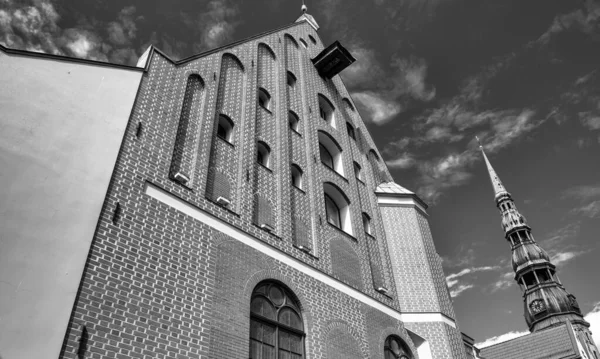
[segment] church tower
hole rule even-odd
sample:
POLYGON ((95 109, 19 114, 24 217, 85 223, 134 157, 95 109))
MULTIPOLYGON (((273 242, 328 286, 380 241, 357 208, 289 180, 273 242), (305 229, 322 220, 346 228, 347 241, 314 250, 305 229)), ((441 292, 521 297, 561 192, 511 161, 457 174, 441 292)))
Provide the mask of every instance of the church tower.
POLYGON ((534 333, 570 322, 580 342, 587 352, 590 358, 598 358, 598 351, 592 339, 589 329, 590 324, 584 320, 582 313, 575 297, 566 290, 558 277, 556 267, 552 262, 547 252, 538 245, 533 236, 531 227, 527 223, 525 217, 518 211, 510 193, 506 190, 480 144, 480 148, 487 167, 494 191, 496 205, 502 215, 502 228, 505 233, 506 240, 510 243, 512 254, 512 267, 515 273, 515 279, 523 292, 524 308, 524 316, 530 331, 534 333))

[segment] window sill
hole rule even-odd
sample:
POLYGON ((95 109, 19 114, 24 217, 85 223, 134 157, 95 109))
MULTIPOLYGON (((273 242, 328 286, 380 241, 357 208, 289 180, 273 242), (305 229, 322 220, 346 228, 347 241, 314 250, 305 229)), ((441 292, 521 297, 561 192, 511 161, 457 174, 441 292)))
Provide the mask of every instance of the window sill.
POLYGON ((235 145, 230 142, 224 138, 219 136, 217 136, 217 138, 226 144, 232 147, 233 148, 235 148, 235 145))
POLYGON ((363 185, 367 186, 366 185, 366 183, 361 179, 357 177, 356 176, 357 181, 363 185))
POLYGON ((223 206, 218 203, 214 200, 213 199, 206 196, 205 199, 217 206, 229 212, 239 218, 240 216, 239 214, 235 212, 231 209, 229 207, 223 206))
POLYGON ((269 109, 259 104, 259 108, 261 108, 271 115, 272 115, 272 111, 269 109))
POLYGON ((294 188, 300 192, 305 195, 306 193, 303 189, 298 187, 294 185, 292 185, 294 188))
POLYGON ((273 173, 273 172, 270 168, 259 162, 256 162, 258 165, 266 170, 271 173, 273 173))
POLYGON ((336 226, 327 221, 327 225, 346 236, 355 241, 358 241, 358 239, 351 234, 336 226))
POLYGON ((292 128, 290 128, 291 131, 297 135, 301 137, 302 137, 302 134, 296 130, 292 128))
POLYGON ((321 160, 321 162, 323 165, 325 167, 342 179, 346 182, 348 183, 348 179, 344 176, 323 162, 321 160))
POLYGON ((274 237, 279 240, 282 240, 282 238, 278 236, 275 232, 276 229, 274 228, 272 231, 262 227, 253 222, 252 221, 253 226, 270 235, 274 237))

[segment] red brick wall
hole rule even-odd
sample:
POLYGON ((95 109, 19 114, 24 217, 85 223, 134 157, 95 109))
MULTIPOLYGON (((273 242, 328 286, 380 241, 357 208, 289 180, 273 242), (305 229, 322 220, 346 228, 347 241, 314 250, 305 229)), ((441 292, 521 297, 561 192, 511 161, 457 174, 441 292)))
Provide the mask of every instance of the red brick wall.
POLYGON ((357 115, 340 110, 336 117, 337 130, 319 119, 317 93, 322 93, 339 109, 344 109, 343 98, 350 97, 340 79, 326 80, 318 76, 310 60, 324 48, 321 44, 296 48, 284 35, 306 39, 308 34, 318 37, 308 24, 304 23, 176 65, 156 51, 144 77, 117 163, 92 245, 61 357, 74 358, 79 348, 81 332, 85 326, 88 336, 85 358, 115 357, 120 358, 167 357, 242 358, 248 355, 249 298, 254 286, 262 279, 274 279, 286 284, 300 299, 307 333, 306 348, 309 358, 322 358, 328 349, 327 334, 332 325, 342 325, 355 340, 362 356, 369 352, 374 357, 383 352, 383 332, 388 330, 410 342, 397 319, 379 320, 383 314, 372 310, 353 298, 217 232, 144 194, 144 185, 148 182, 308 265, 332 276, 342 277, 336 268, 352 268, 354 285, 367 295, 397 310, 401 309, 391 277, 390 260, 375 196, 376 177, 366 164, 365 149, 376 147, 366 135, 359 145, 347 136, 344 116, 351 116, 355 126, 367 131, 357 115), (169 177, 189 74, 198 74, 204 84, 204 104, 195 118, 199 130, 186 132, 185 136, 196 136, 198 150, 189 154, 192 181, 184 186, 169 177), (349 198, 354 236, 350 237, 326 222, 322 187, 325 181, 335 183, 349 198), (318 161, 318 130, 326 131, 341 144, 344 156, 345 179, 318 161), (271 203, 276 225, 272 234, 254 225, 256 192, 271 203), (230 117, 235 124, 232 146, 215 137, 216 124, 221 113, 230 117), (215 179, 229 182, 232 205, 225 209, 214 203, 215 179), (264 140, 272 149, 270 172, 256 164, 256 139, 264 140), (307 241, 311 243, 309 254, 295 247, 301 239, 292 236, 296 218, 306 221, 307 241), (304 170, 304 194, 292 187, 290 179, 290 158, 304 170), (256 90, 260 84, 270 92, 274 106, 270 115, 258 107, 256 90), (283 69, 273 70, 286 64, 296 71, 297 87, 288 92, 283 69), (300 116, 300 136, 290 132, 286 119, 290 108, 300 116), (349 244, 355 256, 341 256, 331 239, 340 237, 349 244), (361 212, 371 213, 374 238, 367 238, 362 227, 361 212), (353 161, 362 162, 365 180, 362 184, 353 175, 353 161), (118 202, 122 210, 121 219, 113 225, 110 214, 118 202), (389 288, 392 296, 385 296, 374 289, 382 284, 389 288), (141 137, 135 137, 136 125, 141 122, 145 131, 141 137), (273 50, 275 58, 267 54, 263 42, 273 50))

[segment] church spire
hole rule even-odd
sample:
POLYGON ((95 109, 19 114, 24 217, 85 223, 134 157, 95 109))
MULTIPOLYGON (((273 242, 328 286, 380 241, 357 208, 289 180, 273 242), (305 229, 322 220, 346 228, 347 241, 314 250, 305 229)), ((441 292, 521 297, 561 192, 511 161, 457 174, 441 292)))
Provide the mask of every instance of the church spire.
POLYGON ((502 227, 505 234, 505 239, 510 243, 512 254, 512 267, 515 274, 514 278, 523 292, 525 318, 530 331, 534 332, 569 321, 583 330, 587 330, 589 324, 584 320, 575 296, 567 292, 558 278, 555 266, 547 253, 538 245, 531 232, 532 232, 524 217, 518 210, 510 193, 506 190, 492 166, 484 151, 480 142, 479 145, 494 189, 496 205, 502 215, 502 227))
POLYGON ((500 196, 508 193, 502 183, 487 157, 478 137, 476 137, 479 144, 479 147, 483 155, 484 160, 486 164, 495 194, 496 199, 500 196))

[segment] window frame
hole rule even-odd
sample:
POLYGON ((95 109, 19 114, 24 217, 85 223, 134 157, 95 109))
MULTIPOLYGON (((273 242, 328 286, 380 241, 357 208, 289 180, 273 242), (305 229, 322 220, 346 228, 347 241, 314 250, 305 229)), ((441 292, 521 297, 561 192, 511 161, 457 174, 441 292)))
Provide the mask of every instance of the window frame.
POLYGON ((299 348, 301 353, 294 353, 302 358, 306 358, 305 342, 306 336, 306 328, 299 305, 294 299, 295 295, 281 284, 271 281, 258 283, 251 295, 250 302, 250 317, 249 340, 249 358, 252 358, 252 341, 260 341, 257 339, 253 338, 252 327, 253 321, 257 323, 274 327, 273 336, 274 340, 273 349, 276 358, 278 358, 281 350, 290 353, 291 351, 279 347, 279 339, 281 331, 293 334, 300 337, 300 343, 299 348), (259 297, 267 301, 275 310, 275 319, 268 318, 252 310, 252 302, 259 297), (302 329, 294 328, 279 321, 279 314, 287 309, 290 310, 299 318, 302 329), (283 294, 285 302, 280 305, 276 305, 270 297, 269 292, 272 287, 278 288, 283 294), (258 291, 265 287, 264 293, 258 291), (287 301, 292 301, 291 306, 287 301))
POLYGON ((296 76, 290 71, 288 70, 286 73, 286 81, 287 85, 291 88, 294 88, 296 84, 297 80, 296 76))
POLYGON ((342 229, 342 223, 343 225, 342 219, 341 210, 338 205, 333 198, 326 193, 325 192, 324 196, 326 212, 326 219, 328 223, 340 229, 342 229), (330 211, 330 207, 332 207, 336 210, 335 216, 332 216, 332 214, 330 211), (330 221, 330 217, 336 217, 337 223, 332 223, 334 222, 330 221))
POLYGON ((319 151, 321 162, 330 169, 335 171, 334 166, 335 164, 333 155, 331 153, 323 143, 319 142, 319 151), (329 162, 324 161, 323 156, 324 152, 327 155, 331 162, 331 164, 327 163, 329 162))
POLYGON ((296 164, 292 164, 291 169, 292 185, 297 188, 301 190, 303 190, 303 172, 301 168, 296 164), (296 177, 295 174, 294 169, 296 172, 296 177))

